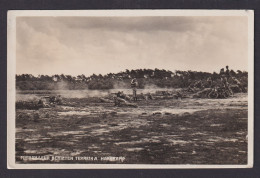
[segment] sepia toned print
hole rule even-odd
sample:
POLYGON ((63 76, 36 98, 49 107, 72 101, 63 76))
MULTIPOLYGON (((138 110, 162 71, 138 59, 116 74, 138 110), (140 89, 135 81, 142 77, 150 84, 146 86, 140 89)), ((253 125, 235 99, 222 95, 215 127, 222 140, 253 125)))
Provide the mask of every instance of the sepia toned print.
POLYGON ((253 161, 253 11, 229 11, 151 10, 147 11, 137 10, 123 11, 11 11, 8 15, 9 21, 8 30, 8 168, 28 169, 71 168, 213 168, 239 168, 252 167, 253 161))

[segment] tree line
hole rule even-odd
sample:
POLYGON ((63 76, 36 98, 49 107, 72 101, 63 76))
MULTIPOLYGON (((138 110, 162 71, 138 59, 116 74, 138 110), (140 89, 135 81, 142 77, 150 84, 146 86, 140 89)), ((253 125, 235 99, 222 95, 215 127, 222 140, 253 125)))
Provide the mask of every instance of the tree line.
MULTIPOLYGON (((177 70, 174 72, 167 70, 163 70, 157 69, 148 69, 126 70, 122 72, 116 73, 111 73, 104 75, 98 74, 100 75, 93 74, 90 76, 85 76, 84 74, 76 76, 66 75, 63 74, 59 75, 58 74, 49 76, 50 75, 41 75, 35 76, 30 74, 26 74, 16 75, 16 89, 23 90, 48 90, 67 89, 72 90, 95 89, 102 89, 125 88, 130 88, 130 82, 133 78, 137 78, 139 86, 139 88, 144 88, 147 86, 151 85, 163 88, 167 87, 170 88, 176 88, 185 87, 189 86, 191 82, 200 80, 205 82, 210 76, 212 80, 219 80, 220 74, 215 72, 213 73, 206 72, 188 71, 183 71, 177 70)), ((238 79, 245 85, 247 85, 248 76, 248 72, 237 70, 239 71, 230 70, 230 75, 238 79)))

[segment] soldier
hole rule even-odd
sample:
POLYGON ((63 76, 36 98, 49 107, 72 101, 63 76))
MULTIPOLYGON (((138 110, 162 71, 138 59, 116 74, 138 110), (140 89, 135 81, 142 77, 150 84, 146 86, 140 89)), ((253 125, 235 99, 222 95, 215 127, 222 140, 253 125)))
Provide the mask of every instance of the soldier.
POLYGON ((233 77, 232 76, 232 80, 233 80, 235 84, 240 85, 241 85, 241 83, 237 78, 233 77))
POLYGON ((44 104, 42 99, 39 99, 38 103, 36 104, 40 107, 44 107, 44 104))
POLYGON ((226 87, 228 83, 227 80, 228 79, 224 76, 222 76, 221 79, 221 85, 222 87, 226 87))
POLYGON ((117 95, 117 97, 127 100, 130 100, 130 97, 123 93, 123 91, 119 91, 116 95, 117 95))
POLYGON ((127 102, 123 99, 119 97, 115 96, 113 97, 115 105, 116 106, 121 106, 122 101, 124 103, 125 103, 127 102))
POLYGON ((56 101, 56 97, 54 96, 50 96, 49 98, 49 102, 50 104, 54 104, 56 101))
POLYGON ((147 99, 153 100, 154 99, 152 95, 149 93, 147 93, 147 99))
POLYGON ((61 95, 58 95, 57 99, 56 97, 56 102, 59 106, 60 105, 62 104, 62 100, 61 95))
POLYGON ((239 87, 242 92, 246 92, 246 90, 239 80, 237 78, 233 77, 232 78, 232 79, 237 86, 239 87))
POLYGON ((125 100, 127 96, 122 92, 119 91, 113 98, 114 100, 115 106, 120 106, 118 107, 123 106, 138 107, 136 104, 130 103, 125 100))
POLYGON ((136 101, 137 101, 137 89, 138 83, 136 78, 134 78, 131 82, 131 87, 133 90, 133 100, 136 101))
POLYGON ((224 73, 224 68, 221 68, 220 73, 218 73, 222 76, 225 72, 224 73))
POLYGON ((121 91, 117 91, 119 92, 115 95, 118 97, 122 98, 122 94, 121 91))
POLYGON ((222 87, 229 91, 229 94, 232 95, 233 95, 233 92, 231 88, 230 89, 230 85, 228 81, 227 77, 221 77, 222 87))
POLYGON ((212 86, 212 81, 211 77, 208 77, 207 79, 208 87, 211 88, 212 86))
POLYGON ((226 66, 226 72, 225 73, 228 80, 230 77, 230 73, 229 66, 226 66))
POLYGON ((230 74, 229 66, 226 66, 226 75, 229 76, 230 74))

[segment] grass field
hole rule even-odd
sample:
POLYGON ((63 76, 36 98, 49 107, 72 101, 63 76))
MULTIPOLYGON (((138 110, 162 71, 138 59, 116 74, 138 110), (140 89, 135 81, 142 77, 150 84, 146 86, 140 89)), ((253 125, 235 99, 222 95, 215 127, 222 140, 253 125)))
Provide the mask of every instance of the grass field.
MULTIPOLYGON (((96 96, 80 97, 69 97, 63 96, 63 104, 55 107, 34 110, 16 109, 16 163, 83 163, 102 164, 106 163, 131 164, 247 164, 247 137, 248 111, 247 94, 237 94, 233 97, 228 99, 193 99, 189 98, 180 100, 174 99, 163 99, 144 101, 137 101, 138 108, 124 107, 116 107, 111 103, 101 103, 96 96), (20 156, 54 156, 73 157, 73 160, 63 160, 59 159, 51 160, 24 160, 20 156), (123 157, 123 160, 105 160, 101 158, 110 156, 113 157, 123 157), (98 157, 93 161, 91 157, 98 157), (75 158, 77 157, 83 158, 80 160, 75 158)), ((32 95, 37 97, 37 93, 27 94, 21 98, 27 98, 32 95)))

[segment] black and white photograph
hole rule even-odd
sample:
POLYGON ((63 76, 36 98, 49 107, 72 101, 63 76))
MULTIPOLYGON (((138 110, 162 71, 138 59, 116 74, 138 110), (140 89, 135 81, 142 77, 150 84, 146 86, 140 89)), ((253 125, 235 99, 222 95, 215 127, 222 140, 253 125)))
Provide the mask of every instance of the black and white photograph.
POLYGON ((8 131, 8 165, 10 169, 104 168, 248 168, 253 166, 253 87, 254 78, 253 39, 253 11, 244 10, 97 10, 83 11, 8 11, 8 18, 8 131))

